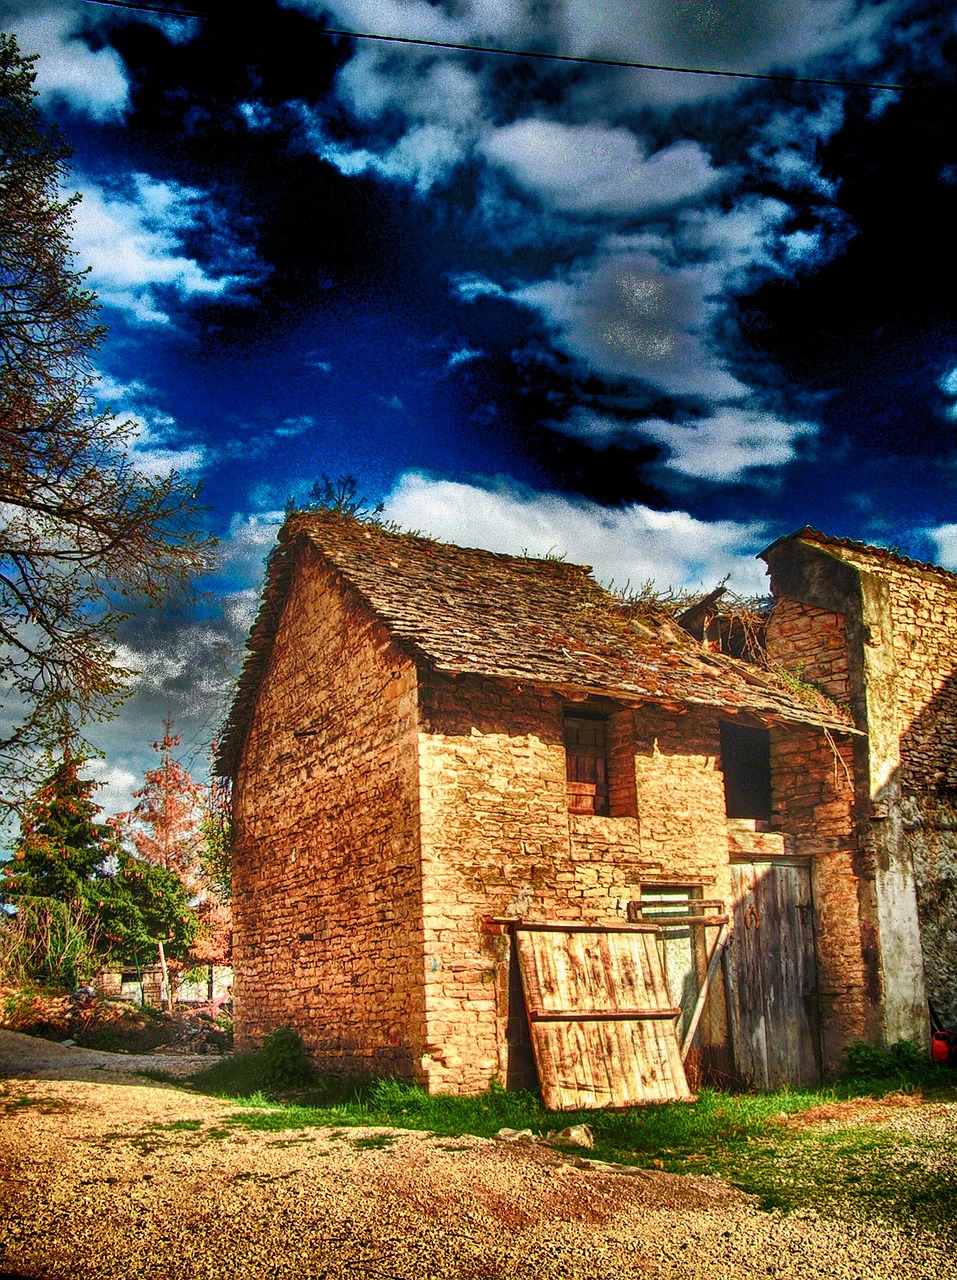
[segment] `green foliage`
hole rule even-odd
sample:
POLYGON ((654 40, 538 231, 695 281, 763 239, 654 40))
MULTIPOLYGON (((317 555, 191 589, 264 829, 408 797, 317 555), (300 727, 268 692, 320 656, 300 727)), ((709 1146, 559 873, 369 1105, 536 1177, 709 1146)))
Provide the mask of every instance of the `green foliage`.
POLYGON ((3 892, 12 897, 26 895, 76 903, 83 900, 88 882, 99 873, 116 849, 116 843, 108 826, 98 820, 101 810, 92 797, 98 784, 79 776, 85 760, 69 740, 63 745, 59 760, 48 757, 46 776, 25 807, 20 820, 21 829, 12 860, 4 869, 3 892))
POLYGON ((914 1083, 941 1082, 941 1067, 931 1062, 926 1051, 911 1040, 900 1040, 887 1047, 874 1045, 861 1041, 855 1042, 845 1049, 841 1077, 849 1082, 893 1081, 903 1083, 914 1083))
POLYGON ((306 1055, 299 1035, 289 1026, 279 1028, 265 1037, 259 1055, 259 1064, 262 1075, 262 1088, 272 1093, 302 1087, 314 1080, 314 1071, 306 1055))
MULTIPOLYGON (((49 899, 68 906, 70 911, 39 916, 26 914, 24 924, 38 927, 31 954, 35 962, 44 950, 53 958, 61 952, 55 920, 74 920, 72 950, 62 955, 83 956, 78 933, 82 920, 88 953, 95 951, 123 963, 153 954, 161 940, 171 961, 185 961, 200 926, 185 889, 176 874, 121 848, 108 825, 99 821, 100 809, 93 799, 96 784, 79 776, 84 760, 68 743, 33 797, 29 800, 21 819, 21 833, 11 862, 3 869, 2 892, 16 906, 24 897, 49 899)), ((57 980, 47 961, 35 976, 42 980, 57 980)), ((88 975, 98 966, 85 960, 88 975)))
POLYGON ((96 921, 84 907, 44 897, 22 896, 17 899, 15 914, 0 913, 0 984, 20 989, 34 982, 70 990, 89 980, 99 966, 96 945, 98 934, 96 921))
POLYGON ((231 898, 232 860, 232 833, 230 800, 226 784, 219 780, 211 787, 200 825, 202 844, 200 855, 202 871, 222 902, 229 902, 231 898))
POLYGON ((129 962, 154 953, 158 942, 162 940, 168 960, 185 961, 198 931, 198 921, 181 882, 173 872, 138 858, 126 851, 118 853, 115 874, 92 881, 86 891, 87 901, 100 920, 105 949, 114 961, 129 962))
POLYGON ((384 509, 384 503, 372 504, 358 492, 358 481, 354 476, 346 474, 333 477, 321 472, 320 479, 312 485, 306 502, 298 505, 291 497, 287 505, 287 513, 294 511, 312 512, 317 511, 330 511, 375 524, 381 523, 379 518, 384 509))
POLYGON ((316 1075, 304 1051, 300 1036, 289 1026, 280 1028, 266 1036, 258 1052, 238 1055, 222 1060, 200 1074, 201 1090, 215 1095, 251 1097, 260 1096, 264 1101, 299 1091, 316 1082, 316 1075))
POLYGON ((0 803, 17 805, 36 778, 37 753, 60 739, 70 725, 108 717, 127 694, 129 675, 117 661, 116 630, 129 611, 122 602, 137 596, 156 603, 210 564, 211 539, 191 529, 198 513, 191 484, 176 474, 152 479, 132 465, 128 451, 137 427, 97 408, 95 354, 103 338, 95 295, 86 287, 86 273, 75 266, 71 233, 77 195, 67 197, 69 149, 59 134, 45 123, 34 101, 35 58, 22 56, 14 36, 0 34, 0 399, 0 691, 9 718, 0 737, 0 803))

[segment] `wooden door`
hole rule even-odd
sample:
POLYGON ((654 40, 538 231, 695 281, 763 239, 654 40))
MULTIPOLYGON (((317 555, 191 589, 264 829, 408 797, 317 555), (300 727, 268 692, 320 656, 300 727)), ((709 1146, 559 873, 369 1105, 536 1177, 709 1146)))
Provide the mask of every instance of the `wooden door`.
POLYGON ((684 1073, 675 1026, 680 1009, 671 1005, 656 944, 657 927, 650 925, 601 926, 521 922, 515 925, 515 939, 532 1041, 544 1102, 549 1109, 582 1109, 692 1099, 684 1073))
POLYGON ((729 967, 729 997, 736 1070, 744 1083, 759 1089, 774 1089, 786 1085, 815 1085, 821 1081, 819 1026, 810 867, 806 862, 794 860, 736 863, 731 867, 734 896, 734 928, 729 967))

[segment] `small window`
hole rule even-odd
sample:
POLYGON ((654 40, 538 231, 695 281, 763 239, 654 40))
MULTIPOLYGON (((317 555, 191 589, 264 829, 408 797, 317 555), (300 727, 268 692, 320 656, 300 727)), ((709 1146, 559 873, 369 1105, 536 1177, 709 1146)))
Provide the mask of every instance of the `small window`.
POLYGON ((721 754, 726 804, 726 813, 729 818, 753 819, 768 822, 771 816, 771 785, 770 736, 767 730, 722 721, 720 728, 721 754))
POLYGON ((571 813, 606 815, 610 813, 608 778, 608 736, 607 717, 601 716, 566 715, 564 723, 568 808, 571 813))

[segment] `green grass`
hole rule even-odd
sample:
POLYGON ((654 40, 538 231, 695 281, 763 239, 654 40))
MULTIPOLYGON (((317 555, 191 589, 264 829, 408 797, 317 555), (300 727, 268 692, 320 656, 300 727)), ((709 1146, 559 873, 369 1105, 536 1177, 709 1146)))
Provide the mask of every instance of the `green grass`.
POLYGON ((855 1098, 877 1098, 902 1090, 957 1102, 957 1073, 936 1067, 904 1048, 850 1055, 857 1076, 829 1089, 787 1089, 765 1094, 733 1094, 703 1089, 695 1104, 669 1104, 618 1111, 547 1112, 537 1095, 494 1089, 478 1097, 429 1096, 422 1088, 392 1080, 354 1082, 318 1077, 297 1090, 271 1088, 258 1054, 225 1059, 193 1078, 192 1089, 237 1101, 241 1107, 223 1122, 233 1128, 279 1133, 310 1128, 333 1129, 359 1147, 387 1148, 393 1139, 379 1133, 357 1138, 347 1133, 357 1127, 426 1130, 442 1138, 491 1137, 501 1128, 530 1129, 537 1136, 575 1124, 588 1124, 596 1140, 590 1158, 681 1173, 709 1174, 726 1178, 770 1209, 815 1209, 823 1214, 881 1219, 932 1231, 957 1244, 957 1152, 952 1141, 944 1151, 879 1123, 794 1125, 783 1119, 822 1104, 855 1098))

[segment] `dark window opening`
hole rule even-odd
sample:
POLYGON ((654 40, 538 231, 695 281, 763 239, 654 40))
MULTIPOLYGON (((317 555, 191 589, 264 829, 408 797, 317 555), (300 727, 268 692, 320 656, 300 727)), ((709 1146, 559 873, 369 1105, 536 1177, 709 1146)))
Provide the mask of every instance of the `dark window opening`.
POLYGON ((722 721, 720 728, 721 753, 727 817, 771 821, 771 783, 770 736, 767 730, 722 721))
POLYGON ((609 815, 608 760, 608 738, 607 717, 601 716, 566 715, 564 725, 568 806, 570 813, 609 815))

